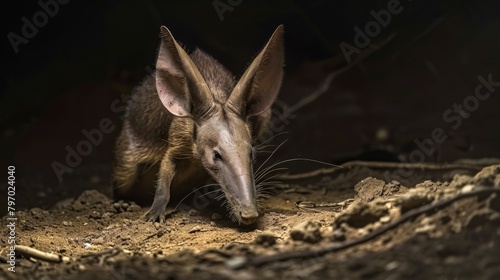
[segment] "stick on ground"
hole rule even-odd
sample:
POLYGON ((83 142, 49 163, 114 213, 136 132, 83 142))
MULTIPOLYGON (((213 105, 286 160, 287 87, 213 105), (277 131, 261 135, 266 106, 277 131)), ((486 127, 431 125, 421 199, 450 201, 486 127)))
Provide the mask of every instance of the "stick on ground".
POLYGON ((45 252, 26 246, 20 245, 16 245, 15 248, 16 253, 18 253, 26 257, 29 257, 49 262, 58 263, 65 262, 69 262, 71 258, 55 254, 45 252))

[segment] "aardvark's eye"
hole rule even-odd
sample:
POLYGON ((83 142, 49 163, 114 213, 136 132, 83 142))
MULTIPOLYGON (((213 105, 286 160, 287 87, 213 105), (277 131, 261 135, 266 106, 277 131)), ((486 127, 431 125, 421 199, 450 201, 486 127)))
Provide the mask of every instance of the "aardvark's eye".
POLYGON ((220 154, 217 150, 213 150, 213 160, 216 161, 222 161, 222 158, 220 154))

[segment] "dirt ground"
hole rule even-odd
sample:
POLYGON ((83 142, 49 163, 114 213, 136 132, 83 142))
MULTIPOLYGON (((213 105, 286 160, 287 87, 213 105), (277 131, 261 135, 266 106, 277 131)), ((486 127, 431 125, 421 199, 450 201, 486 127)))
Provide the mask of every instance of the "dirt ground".
MULTIPOLYGON (((17 212, 17 241, 15 273, 9 272, 5 257, 8 252, 2 251, 1 279, 187 279, 328 279, 500 279, 500 165, 491 165, 499 160, 475 160, 443 165, 430 164, 410 167, 411 175, 389 164, 354 163, 343 168, 308 178, 294 179, 282 177, 285 183, 270 188, 271 196, 262 203, 263 215, 255 226, 243 227, 231 222, 225 210, 212 200, 209 191, 186 198, 164 224, 143 222, 140 218, 148 209, 131 202, 114 201, 96 190, 85 191, 78 198, 62 201, 50 210, 37 208, 17 212), (32 253, 24 251, 23 245, 55 256, 57 262, 44 261, 32 253)), ((7 248, 9 229, 3 227, 0 242, 2 248, 7 248)))

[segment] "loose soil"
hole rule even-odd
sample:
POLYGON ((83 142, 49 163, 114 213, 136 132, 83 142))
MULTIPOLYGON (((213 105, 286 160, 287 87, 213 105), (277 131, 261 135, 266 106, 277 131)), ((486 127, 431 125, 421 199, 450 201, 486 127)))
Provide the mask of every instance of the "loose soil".
MULTIPOLYGON (((414 169, 407 179, 395 168, 352 166, 332 173, 297 181, 292 181, 270 188, 271 196, 262 202, 262 218, 253 226, 241 226, 232 222, 227 216, 226 210, 208 195, 201 197, 189 197, 169 215, 165 224, 143 222, 140 217, 148 210, 132 202, 115 201, 96 190, 87 190, 77 198, 62 201, 50 210, 36 208, 17 212, 17 243, 65 258, 58 263, 44 261, 17 251, 15 273, 9 272, 4 258, 0 275, 2 279, 184 279, 369 279, 500 279, 500 165, 485 166, 484 161, 469 161, 461 168, 446 168, 414 169), (370 239, 328 253, 320 250, 342 245, 372 235, 370 239), (465 194, 472 194, 440 206, 445 201, 456 198, 465 194)), ((7 239, 8 230, 4 226, 0 243, 2 248, 8 248, 7 239)), ((5 249, 1 254, 3 259, 7 253, 5 249)))

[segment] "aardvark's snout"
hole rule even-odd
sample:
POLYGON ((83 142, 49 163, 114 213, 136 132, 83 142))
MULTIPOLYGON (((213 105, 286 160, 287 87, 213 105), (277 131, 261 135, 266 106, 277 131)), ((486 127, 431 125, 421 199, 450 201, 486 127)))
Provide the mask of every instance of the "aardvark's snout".
POLYGON ((249 172, 232 178, 236 179, 235 180, 233 185, 232 183, 231 186, 234 191, 234 201, 236 205, 233 205, 233 213, 238 216, 241 223, 246 224, 251 224, 255 222, 259 216, 257 208, 256 197, 256 192, 254 184, 254 179, 251 172, 251 167, 248 166, 249 172))
POLYGON ((246 206, 242 206, 240 213, 241 220, 243 224, 251 224, 255 222, 259 216, 259 214, 256 207, 253 205, 244 205, 246 206))

